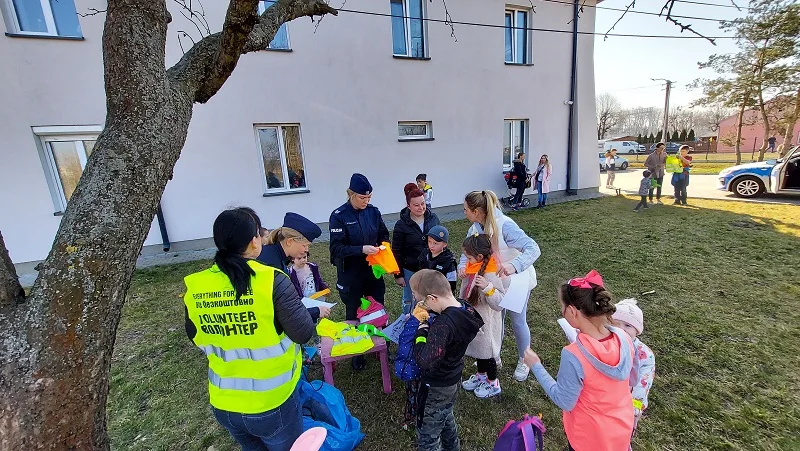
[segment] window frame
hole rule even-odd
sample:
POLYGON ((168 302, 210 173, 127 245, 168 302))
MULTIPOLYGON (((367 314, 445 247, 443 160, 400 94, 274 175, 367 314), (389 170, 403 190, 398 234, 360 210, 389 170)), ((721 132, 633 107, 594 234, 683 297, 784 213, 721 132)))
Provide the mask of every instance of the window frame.
POLYGON ((519 6, 510 5, 506 5, 503 18, 504 46, 504 62, 508 65, 532 65, 532 39, 531 22, 532 12, 531 8, 527 8, 519 6), (524 29, 525 42, 526 46, 524 56, 524 61, 517 61, 518 37, 518 31, 523 27, 519 27, 517 16, 518 13, 524 13, 526 22, 524 29), (512 61, 505 60, 505 40, 508 29, 506 25, 506 19, 509 14, 511 15, 511 49, 512 61))
MULTIPOLYGON (((0 0, 0 12, 2 12, 8 33, 12 35, 36 37, 52 37, 70 39, 83 39, 83 33, 80 27, 80 20, 77 18, 79 30, 79 35, 75 36, 71 35, 63 35, 59 34, 54 14, 51 6, 49 0, 39 0, 47 29, 45 32, 22 30, 19 15, 15 6, 13 0, 0 0)), ((68 0, 73 2, 73 7, 77 10, 73 0, 68 0)))
MULTIPOLYGON (((530 119, 514 118, 516 119, 509 118, 504 120, 503 127, 503 140, 505 141, 507 126, 507 124, 511 123, 511 133, 509 139, 510 149, 511 153, 510 158, 510 164, 507 166, 502 160, 502 153, 501 156, 501 163, 503 172, 510 172, 513 168, 513 162, 516 157, 516 153, 514 144, 515 126, 518 123, 522 123, 524 127, 521 140, 523 141, 520 152, 526 153, 526 165, 528 160, 528 152, 530 141, 530 119)), ((504 148, 502 150, 504 153, 504 148)))
POLYGON ((308 172, 306 168, 305 151, 302 134, 302 128, 300 122, 288 122, 284 123, 257 123, 253 125, 254 134, 260 171, 262 178, 262 187, 264 191, 263 197, 276 195, 300 193, 306 193, 310 192, 308 178, 308 172), (283 188, 268 188, 267 172, 264 166, 264 159, 258 130, 268 128, 277 128, 278 144, 278 149, 280 158, 282 175, 283 188), (288 163, 286 160, 286 156, 283 127, 297 127, 299 140, 301 160, 303 166, 304 182, 305 186, 295 188, 291 188, 288 178, 288 163))
POLYGON ((427 3, 425 0, 420 0, 421 15, 422 29, 422 56, 414 56, 412 50, 411 31, 411 19, 410 14, 409 1, 418 1, 416 0, 390 0, 390 17, 392 20, 390 24, 392 28, 392 35, 394 32, 394 20, 395 16, 391 13, 391 3, 401 3, 403 8, 403 29, 405 41, 406 52, 402 54, 396 53, 392 47, 392 55, 396 58, 401 58, 425 60, 429 59, 428 30, 428 25, 427 16, 428 18, 427 3))
MULTIPOLYGON (((281 24, 281 25, 273 38, 264 50, 282 51, 287 52, 292 51, 292 47, 289 30, 288 29, 288 22, 281 24), (287 48, 277 47, 273 47, 272 43, 275 39, 275 38, 281 30, 285 30, 286 35, 287 48)), ((267 8, 266 4, 269 3, 274 4, 278 0, 259 0, 257 13, 258 11, 258 15, 263 14, 267 8)))
POLYGON ((429 141, 434 139, 432 121, 398 121, 398 141, 402 142, 413 141, 429 141), (407 126, 418 126, 421 125, 425 126, 426 130, 426 134, 422 135, 400 135, 400 127, 407 126))
POLYGON ((56 215, 64 212, 68 203, 64 189, 52 149, 49 143, 54 142, 75 142, 79 144, 78 156, 82 172, 84 171, 88 157, 87 151, 83 143, 85 141, 97 141, 103 126, 62 126, 32 127, 37 147, 55 210, 56 215))

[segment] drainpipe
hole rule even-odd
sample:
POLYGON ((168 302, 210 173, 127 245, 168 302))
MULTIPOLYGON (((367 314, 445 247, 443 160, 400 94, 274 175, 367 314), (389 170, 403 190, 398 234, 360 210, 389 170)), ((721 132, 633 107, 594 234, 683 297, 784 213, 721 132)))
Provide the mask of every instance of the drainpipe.
POLYGON ((571 80, 570 95, 568 103, 569 107, 567 155, 566 195, 576 195, 577 191, 572 188, 572 174, 573 148, 575 147, 573 134, 575 118, 575 103, 577 87, 577 70, 578 48, 578 31, 579 9, 579 0, 574 0, 573 13, 572 65, 571 70, 571 80))
POLYGON ((157 217, 163 244, 163 251, 167 252, 171 249, 171 244, 169 239, 165 221, 162 209, 160 202, 157 209, 157 217))

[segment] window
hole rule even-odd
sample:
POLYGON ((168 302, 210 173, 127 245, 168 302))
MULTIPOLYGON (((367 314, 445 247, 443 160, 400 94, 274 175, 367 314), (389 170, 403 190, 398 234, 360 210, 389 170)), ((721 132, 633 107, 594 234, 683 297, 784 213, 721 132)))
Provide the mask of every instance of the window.
POLYGON ((34 127, 33 131, 38 137, 46 174, 56 209, 63 212, 77 185, 87 161, 92 152, 98 135, 101 130, 100 126, 89 126, 87 127, 34 127))
MULTIPOLYGON (((289 42, 287 23, 282 24, 270 43, 266 49, 290 50, 291 48, 289 42)), ((273 0, 263 0, 259 2, 258 9, 258 13, 262 14, 276 2, 273 0)))
POLYGON ((511 171, 513 162, 519 152, 526 152, 527 142, 528 124, 528 120, 505 120, 504 125, 503 162, 503 171, 511 171))
POLYGON ((398 123, 398 136, 400 141, 423 140, 428 140, 433 139, 432 130, 432 122, 402 122, 402 121, 398 123))
POLYGON ((299 125, 264 125, 255 127, 260 154, 263 164, 263 170, 266 193, 299 189, 306 190, 306 176, 305 176, 299 125))
POLYGON ((396 56, 403 56, 413 58, 426 58, 426 27, 424 23, 424 0, 390 0, 392 20, 392 32, 393 54, 396 56))
POLYGON ((528 19, 529 15, 529 10, 511 9, 507 8, 505 12, 505 62, 511 64, 527 64, 530 62, 529 29, 528 19))
POLYGON ((81 29, 73 0, 0 0, 0 7, 3 11, 8 32, 14 34, 38 35, 47 36, 82 37, 81 29))

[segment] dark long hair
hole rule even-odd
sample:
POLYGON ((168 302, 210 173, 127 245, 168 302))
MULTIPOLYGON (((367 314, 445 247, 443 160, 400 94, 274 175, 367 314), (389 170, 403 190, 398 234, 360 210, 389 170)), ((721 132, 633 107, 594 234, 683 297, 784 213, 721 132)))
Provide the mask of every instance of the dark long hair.
POLYGON ((248 265, 247 260, 243 255, 253 238, 259 236, 259 227, 253 213, 249 212, 242 208, 223 211, 216 219, 213 226, 213 235, 215 244, 218 249, 213 260, 222 272, 229 278, 235 291, 237 300, 249 290, 251 278, 256 272, 248 265))
POLYGON ((611 317, 616 310, 611 293, 602 286, 596 285, 590 283, 591 288, 584 288, 571 286, 568 281, 561 284, 559 288, 560 298, 566 306, 572 305, 582 312, 588 318, 604 316, 611 322, 611 317))
MULTIPOLYGON (((469 256, 475 257, 482 256, 483 258, 482 263, 477 275, 483 276, 487 266, 492 256, 492 248, 490 238, 485 234, 478 234, 467 237, 462 246, 464 253, 469 256)), ((483 301, 481 297, 481 289, 473 284, 472 288, 467 298, 468 303, 473 306, 481 304, 483 301)))

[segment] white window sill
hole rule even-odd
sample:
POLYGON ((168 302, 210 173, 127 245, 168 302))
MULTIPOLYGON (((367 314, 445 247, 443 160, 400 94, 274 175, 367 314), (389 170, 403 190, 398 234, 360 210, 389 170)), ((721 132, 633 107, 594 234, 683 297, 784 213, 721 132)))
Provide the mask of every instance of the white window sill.
POLYGON ((530 66, 534 66, 534 64, 532 63, 523 63, 507 62, 506 60, 505 65, 508 66, 522 66, 526 67, 530 66))
POLYGON ((44 34, 22 33, 11 33, 7 32, 4 34, 8 37, 19 38, 32 38, 45 39, 68 40, 75 40, 82 41, 86 39, 81 36, 70 36, 50 35, 44 34))
POLYGON ((263 194, 263 197, 271 197, 288 195, 299 194, 303 194, 310 193, 310 190, 306 188, 299 188, 297 189, 284 190, 274 191, 270 191, 263 194))
POLYGON ((408 60, 430 61, 432 59, 429 57, 416 57, 412 56, 402 55, 393 54, 393 58, 397 59, 408 60))
POLYGON ((419 138, 398 138, 398 142, 409 142, 428 141, 434 141, 434 137, 421 137, 419 138))

